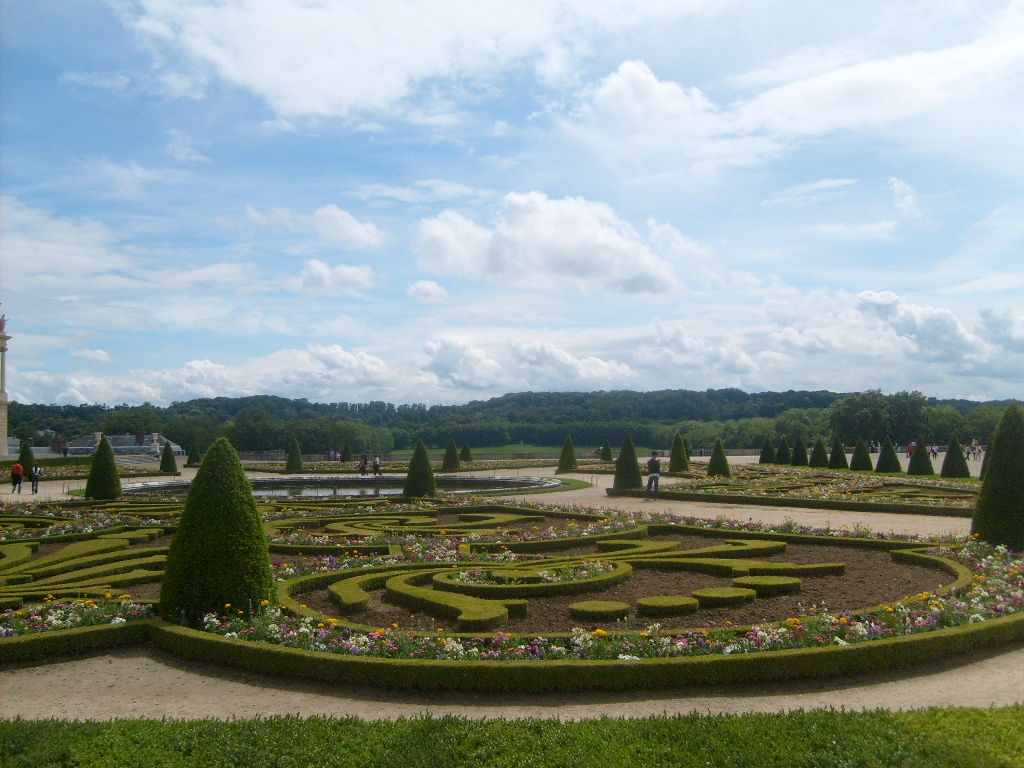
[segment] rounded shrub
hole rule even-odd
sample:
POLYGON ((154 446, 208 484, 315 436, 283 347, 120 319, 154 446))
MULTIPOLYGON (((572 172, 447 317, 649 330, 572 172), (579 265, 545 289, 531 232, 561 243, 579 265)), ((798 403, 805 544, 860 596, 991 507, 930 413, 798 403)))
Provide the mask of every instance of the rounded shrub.
POLYGON ((828 468, 836 470, 849 470, 850 468, 846 455, 846 449, 841 439, 838 436, 834 439, 828 463, 828 468))
POLYGON ((786 437, 780 438, 778 447, 776 451, 775 465, 790 466, 792 456, 790 448, 786 437))
POLYGON ((753 601, 757 596, 756 591, 748 588, 732 587, 713 587, 695 590, 692 594, 702 608, 709 608, 740 604, 753 601))
POLYGON ((775 450, 769 437, 766 437, 759 456, 759 464, 774 464, 776 456, 775 450))
POLYGON ((289 444, 289 448, 284 471, 292 473, 302 472, 304 468, 300 444, 296 438, 292 438, 289 444))
POLYGON ((881 447, 878 460, 875 467, 876 473, 902 473, 902 466, 894 446, 890 437, 886 436, 881 447))
POLYGON ((613 484, 613 488, 619 490, 634 490, 643 488, 642 474, 638 462, 634 444, 631 435, 627 434, 625 438, 617 460, 613 484))
POLYGON ((175 533, 169 546, 160 596, 159 611, 166 619, 196 626, 207 613, 221 614, 257 610, 264 601, 274 601, 275 590, 266 537, 251 486, 245 475, 236 451, 226 438, 220 437, 208 449, 192 483, 175 533))
POLYGON ((801 579, 797 577, 785 576, 745 576, 732 579, 732 587, 754 590, 759 598, 766 598, 774 595, 795 593, 801 591, 801 579))
POLYGON ((464 443, 464 444, 460 452, 459 457, 461 462, 469 463, 473 463, 474 459, 468 441, 464 443))
POLYGON ((816 468, 829 468, 829 460, 828 451, 822 438, 820 436, 816 441, 812 449, 808 462, 808 466, 816 468))
POLYGON ((640 616, 659 617, 683 615, 694 613, 698 610, 699 604, 696 598, 688 596, 676 595, 666 595, 641 598, 637 602, 637 611, 640 616))
POLYGON ((178 473, 176 457, 169 441, 164 444, 161 454, 160 467, 160 471, 167 473, 178 473))
POLYGON ((630 603, 606 600, 591 600, 572 603, 569 607, 570 617, 584 621, 613 621, 628 616, 631 609, 630 603))
POLYGON ((1017 552, 1024 551, 1024 417, 1017 405, 1011 404, 1006 409, 986 450, 987 466, 973 517, 971 532, 992 545, 1003 545, 1017 552))
POLYGON ((120 497, 122 492, 120 479, 112 447, 104 434, 93 455, 85 490, 85 496, 90 499, 101 500, 111 500, 120 497))
POLYGON ((680 432, 674 433, 669 462, 669 473, 681 473, 690 471, 690 464, 688 454, 684 440, 680 432))
POLYGON ((561 473, 574 471, 578 468, 578 464, 574 445, 571 436, 567 436, 563 445, 556 470, 556 474, 561 473))
POLYGON ((807 448, 801 436, 798 436, 794 444, 790 461, 790 466, 808 466, 809 461, 807 448))
POLYGON ((403 495, 413 498, 436 496, 437 489, 433 471, 426 448, 421 438, 415 446, 410 462, 407 477, 403 489, 403 495))
POLYGON ((453 472, 458 471, 461 467, 461 462, 457 446, 454 438, 451 438, 446 448, 441 467, 442 471, 449 472, 453 472))
POLYGON ((707 473, 709 477, 719 476, 728 478, 732 476, 724 446, 721 439, 717 438, 709 460, 707 473))
POLYGON ((868 447, 863 438, 857 438, 849 468, 854 471, 871 471, 874 469, 868 447))
POLYGON ((929 453, 928 447, 925 441, 919 437, 916 445, 909 462, 907 470, 908 475, 926 476, 935 474, 929 453))
POLYGON ((610 462, 614 460, 612 448, 610 441, 606 440, 601 450, 600 460, 606 462, 610 462))
POLYGON ((953 479, 970 478, 971 474, 967 461, 960 443, 956 434, 952 434, 947 445, 945 455, 940 472, 940 477, 953 479))

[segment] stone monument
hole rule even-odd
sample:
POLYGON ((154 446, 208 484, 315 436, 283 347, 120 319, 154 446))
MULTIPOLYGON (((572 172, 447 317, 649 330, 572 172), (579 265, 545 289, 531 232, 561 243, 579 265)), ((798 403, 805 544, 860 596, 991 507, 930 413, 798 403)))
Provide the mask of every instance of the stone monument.
POLYGON ((6 362, 7 342, 11 337, 5 333, 6 315, 0 315, 0 459, 8 459, 8 398, 6 388, 6 362))

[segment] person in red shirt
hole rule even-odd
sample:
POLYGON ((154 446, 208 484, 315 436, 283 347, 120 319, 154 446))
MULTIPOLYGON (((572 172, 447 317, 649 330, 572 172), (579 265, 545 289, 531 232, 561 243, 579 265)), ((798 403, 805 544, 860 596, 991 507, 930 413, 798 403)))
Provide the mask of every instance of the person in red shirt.
POLYGON ((12 494, 15 492, 21 493, 21 489, 24 475, 24 469, 20 462, 16 462, 11 468, 12 494))

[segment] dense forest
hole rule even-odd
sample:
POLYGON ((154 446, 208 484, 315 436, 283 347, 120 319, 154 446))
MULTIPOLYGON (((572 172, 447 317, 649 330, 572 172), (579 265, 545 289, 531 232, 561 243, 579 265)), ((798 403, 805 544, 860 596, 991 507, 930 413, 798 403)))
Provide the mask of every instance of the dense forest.
POLYGON ((835 435, 851 445, 857 437, 880 442, 888 435, 899 445, 920 438, 943 445, 954 432, 962 440, 988 441, 1007 401, 937 400, 915 391, 884 394, 879 390, 843 394, 824 391, 744 392, 738 389, 687 390, 514 393, 460 405, 396 405, 379 401, 364 403, 319 403, 273 396, 205 398, 173 403, 168 407, 84 405, 74 406, 10 404, 9 420, 14 436, 45 441, 101 430, 109 434, 163 433, 193 454, 200 453, 218 436, 227 436, 240 451, 281 450, 294 436, 307 454, 348 447, 353 451, 383 453, 413 445, 420 438, 431 448, 443 447, 451 439, 479 447, 518 444, 560 446, 569 434, 578 446, 618 445, 630 433, 636 445, 667 448, 678 430, 694 448, 710 447, 718 436, 731 448, 760 448, 766 438, 801 437, 809 445, 820 436, 829 444, 835 435))

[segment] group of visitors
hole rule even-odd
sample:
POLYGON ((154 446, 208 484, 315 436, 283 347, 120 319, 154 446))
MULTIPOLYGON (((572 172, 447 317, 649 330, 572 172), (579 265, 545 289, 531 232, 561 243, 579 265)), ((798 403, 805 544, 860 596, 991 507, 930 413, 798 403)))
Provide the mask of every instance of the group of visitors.
MULTIPOLYGON (((370 464, 367 454, 363 454, 358 465, 358 471, 359 475, 366 475, 370 464)), ((372 460, 372 470, 373 476, 383 475, 381 461, 380 456, 374 456, 372 460)))
MULTIPOLYGON (((15 462, 10 471, 11 475, 12 488, 11 493, 21 493, 25 472, 23 465, 19 462, 15 462)), ((36 463, 29 471, 28 476, 33 494, 38 493, 39 484, 42 474, 41 468, 36 463)))

